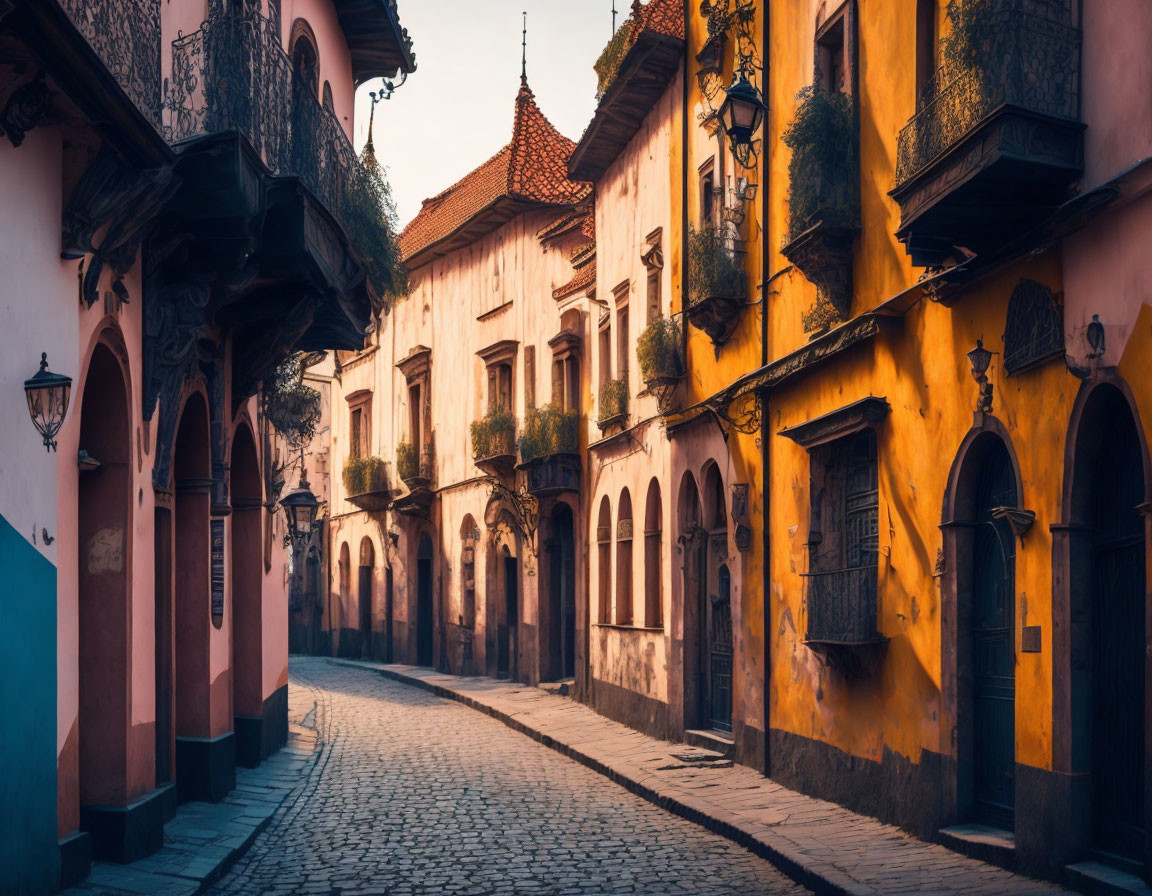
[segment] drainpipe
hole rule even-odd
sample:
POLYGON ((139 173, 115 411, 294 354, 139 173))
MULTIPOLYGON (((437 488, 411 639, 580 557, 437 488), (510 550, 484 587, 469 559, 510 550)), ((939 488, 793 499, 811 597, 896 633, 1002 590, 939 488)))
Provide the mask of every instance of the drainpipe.
MULTIPOLYGON (((769 502, 770 488, 770 423, 768 390, 761 392, 761 430, 760 435, 763 503, 762 522, 762 558, 764 641, 764 684, 763 688, 764 712, 764 773, 771 776, 771 706, 771 573, 771 550, 769 502)), ((769 357, 768 341, 769 329, 769 264, 770 256, 769 199, 769 118, 772 110, 766 108, 762 124, 761 183, 762 284, 761 289, 761 365, 766 367, 769 357)), ((771 3, 764 3, 761 59, 763 67, 762 94, 767 107, 769 96, 770 61, 769 56, 769 24, 771 3)))
POLYGON ((682 129, 681 136, 682 156, 681 189, 681 318, 681 352, 685 371, 688 371, 688 339, 687 296, 689 240, 689 206, 688 202, 689 178, 688 162, 689 150, 689 61, 691 57, 690 48, 690 0, 683 0, 683 11, 685 30, 685 53, 683 62, 682 93, 682 129))

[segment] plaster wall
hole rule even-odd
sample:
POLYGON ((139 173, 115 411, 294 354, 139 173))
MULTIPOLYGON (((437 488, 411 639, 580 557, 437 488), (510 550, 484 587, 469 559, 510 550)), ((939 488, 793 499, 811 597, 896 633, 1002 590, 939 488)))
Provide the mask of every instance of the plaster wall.
POLYGON ((0 380, 5 386, 0 395, 0 417, 9 423, 0 432, 0 563, 10 579, 0 603, 12 633, 3 650, 5 673, 0 678, 0 710, 17 736, 4 738, 0 751, 0 827, 8 833, 0 847, 0 860, 13 891, 48 892, 55 888, 58 863, 56 839, 57 748, 75 705, 57 707, 57 684, 73 668, 60 646, 76 639, 76 619, 56 604, 61 550, 59 526, 65 491, 57 485, 58 454, 47 454, 29 418, 22 383, 36 371, 40 352, 47 351, 52 370, 77 378, 79 371, 76 354, 75 279, 73 268, 61 262, 58 253, 62 199, 62 136, 56 128, 32 130, 21 149, 0 141, 0 193, 21 215, 10 219, 0 246, 0 259, 9 273, 9 287, 0 299, 0 380))
POLYGON ((335 114, 351 139, 354 113, 355 87, 352 73, 351 56, 344 33, 340 26, 335 7, 330 0, 282 0, 281 10, 285 49, 290 52, 289 42, 296 19, 303 19, 309 24, 316 39, 319 58, 319 82, 321 94, 317 99, 322 100, 324 83, 328 82, 332 89, 335 114))

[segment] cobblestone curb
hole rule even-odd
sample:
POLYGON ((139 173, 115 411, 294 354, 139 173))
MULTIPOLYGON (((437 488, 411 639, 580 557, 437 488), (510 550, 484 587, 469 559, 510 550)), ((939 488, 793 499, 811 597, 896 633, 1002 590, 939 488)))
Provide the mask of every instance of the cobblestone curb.
POLYGON ((1054 885, 1028 879, 914 838, 896 828, 828 803, 791 791, 747 768, 713 765, 703 773, 683 756, 698 750, 653 739, 604 718, 581 704, 542 690, 508 682, 444 675, 428 669, 359 661, 329 659, 331 664, 363 669, 468 706, 599 773, 645 800, 730 840, 768 860, 795 881, 817 893, 838 896, 876 896, 887 893, 948 894, 1061 893, 1054 885))

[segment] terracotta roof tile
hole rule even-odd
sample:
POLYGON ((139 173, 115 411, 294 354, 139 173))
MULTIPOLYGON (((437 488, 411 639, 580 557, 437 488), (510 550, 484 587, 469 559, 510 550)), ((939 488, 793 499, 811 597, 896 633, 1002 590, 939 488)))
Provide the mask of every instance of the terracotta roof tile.
POLYGON ((560 206, 578 203, 591 193, 591 184, 570 180, 567 171, 567 162, 576 144, 558 132, 541 112, 525 79, 517 96, 512 141, 493 157, 448 189, 424 202, 421 210, 400 236, 399 241, 402 256, 405 262, 449 237, 486 209, 504 200, 509 200, 560 206))

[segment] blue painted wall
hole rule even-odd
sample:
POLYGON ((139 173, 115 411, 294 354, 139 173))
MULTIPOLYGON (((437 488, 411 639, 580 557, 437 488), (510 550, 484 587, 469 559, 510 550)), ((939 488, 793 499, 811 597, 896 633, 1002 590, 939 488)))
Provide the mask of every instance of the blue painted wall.
POLYGON ((0 894, 38 894, 56 891, 60 867, 57 839, 57 692, 56 641, 57 576, 55 568, 4 519, 0 519, 0 726, 0 894))

